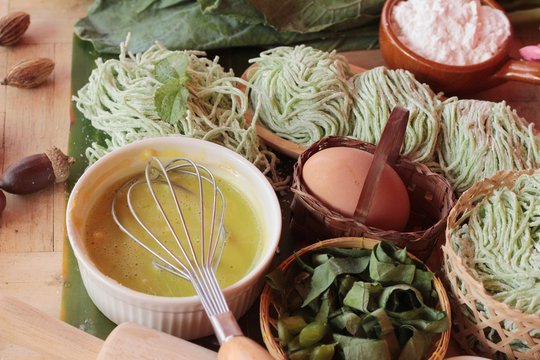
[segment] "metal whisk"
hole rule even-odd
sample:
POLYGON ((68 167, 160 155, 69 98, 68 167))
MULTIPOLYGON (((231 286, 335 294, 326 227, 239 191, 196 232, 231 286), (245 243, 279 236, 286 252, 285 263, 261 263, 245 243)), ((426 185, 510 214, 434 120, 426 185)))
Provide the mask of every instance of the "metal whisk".
POLYGON ((191 282, 210 320, 221 347, 218 358, 238 359, 239 354, 244 358, 270 359, 269 354, 255 342, 244 337, 240 328, 226 301, 216 277, 216 271, 224 249, 226 235, 224 227, 225 200, 212 173, 204 166, 185 158, 178 158, 165 165, 158 158, 152 158, 146 165, 144 176, 130 180, 117 191, 112 203, 112 215, 119 228, 133 240, 155 257, 154 265, 162 269, 191 282), (136 204, 133 199, 134 193, 141 187, 146 187, 156 206, 156 213, 166 226, 167 235, 158 232, 158 226, 150 226, 143 221, 140 215, 141 204, 136 204), (128 225, 122 222, 118 213, 117 201, 125 196, 130 214, 146 235, 135 235, 128 225), (189 209, 190 214, 186 214, 181 197, 195 197, 198 202, 198 209, 189 209), (194 177, 196 181, 195 189, 186 189, 174 175, 194 177), (199 219, 198 224, 190 223, 189 218, 194 212, 199 219), (166 201, 172 201, 172 210, 166 210, 166 201), (200 252, 196 252, 196 242, 199 242, 200 252), (193 229, 194 225, 201 227, 198 231, 193 229), (159 187, 162 192, 155 191, 159 187), (179 253, 172 250, 173 246, 179 253))

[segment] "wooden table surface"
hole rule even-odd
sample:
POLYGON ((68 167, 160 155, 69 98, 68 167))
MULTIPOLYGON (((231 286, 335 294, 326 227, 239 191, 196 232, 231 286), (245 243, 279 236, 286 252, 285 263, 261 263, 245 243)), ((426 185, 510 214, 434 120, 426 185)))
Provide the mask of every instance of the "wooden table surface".
MULTIPOLYGON (((70 126, 70 107, 71 47, 73 32, 73 25, 78 18, 83 17, 92 1, 86 0, 0 0, 0 17, 12 11, 25 11, 31 15, 31 24, 21 41, 13 47, 0 47, 0 78, 4 75, 11 66, 21 60, 34 57, 48 57, 54 60, 56 65, 53 75, 43 86, 33 89, 19 89, 0 86, 0 170, 4 169, 11 163, 24 156, 41 152, 53 145, 66 152, 70 126)), ((65 233, 65 187, 61 184, 35 194, 24 196, 7 195, 7 207, 0 219, 0 293, 14 296, 55 317, 59 317, 63 284, 62 269, 63 249, 65 233)), ((508 83, 495 89, 482 93, 478 97, 497 101, 505 100, 517 109, 519 113, 530 121, 540 124, 540 87, 515 83, 508 83)), ((46 359, 39 354, 5 342, 0 339, 0 359, 46 359)), ((349 58, 355 63, 368 68, 382 63, 378 50, 349 54, 349 58)), ((525 36, 539 40, 540 34, 528 31, 525 36)))

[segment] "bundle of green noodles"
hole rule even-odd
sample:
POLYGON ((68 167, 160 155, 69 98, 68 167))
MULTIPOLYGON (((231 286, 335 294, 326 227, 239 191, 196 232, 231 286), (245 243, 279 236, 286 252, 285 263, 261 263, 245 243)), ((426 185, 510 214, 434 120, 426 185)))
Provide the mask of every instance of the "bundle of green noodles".
POLYGON ((276 156, 261 146, 255 132, 255 119, 250 127, 245 121, 244 116, 248 106, 247 94, 237 88, 236 84, 244 81, 234 76, 232 72, 225 72, 216 59, 212 61, 204 57, 202 52, 190 51, 170 51, 157 43, 143 53, 132 54, 126 51, 126 42, 122 44, 119 58, 105 61, 98 59, 88 82, 73 98, 77 107, 96 129, 103 131, 107 135, 104 144, 93 143, 85 152, 90 164, 107 153, 124 145, 143 138, 170 135, 183 135, 208 140, 225 146, 244 156, 271 178, 276 186, 280 184, 275 168, 276 156), (172 80, 167 80, 170 74, 172 80))
POLYGON ((438 163, 440 170, 458 193, 463 192, 478 180, 489 177, 501 170, 521 170, 529 168, 537 168, 540 164, 540 140, 534 133, 534 124, 529 124, 522 118, 504 102, 497 103, 477 100, 457 100, 453 98, 443 103, 441 130, 437 147, 438 163))
POLYGON ((260 107, 260 121, 268 128, 279 136, 295 143, 307 146, 328 135, 348 135, 351 129, 349 116, 352 102, 348 80, 352 74, 347 61, 335 52, 326 52, 302 45, 294 47, 278 47, 261 53, 260 57, 249 60, 258 65, 248 73, 252 93, 250 99, 253 108, 260 107))
POLYGON ((540 315, 540 174, 535 173, 531 175, 523 174, 509 187, 502 186, 485 196, 480 196, 471 209, 463 212, 456 220, 456 226, 448 228, 450 244, 474 276, 495 299, 521 312, 540 315))
POLYGON ((353 98, 354 100, 352 114, 354 126, 350 135, 354 138, 374 144, 378 143, 392 109, 397 105, 405 106, 410 111, 409 120, 401 153, 418 162, 431 162, 435 151, 440 124, 440 100, 428 86, 417 81, 412 73, 405 70, 390 70, 383 67, 378 67, 356 75, 352 79, 354 87, 353 98))

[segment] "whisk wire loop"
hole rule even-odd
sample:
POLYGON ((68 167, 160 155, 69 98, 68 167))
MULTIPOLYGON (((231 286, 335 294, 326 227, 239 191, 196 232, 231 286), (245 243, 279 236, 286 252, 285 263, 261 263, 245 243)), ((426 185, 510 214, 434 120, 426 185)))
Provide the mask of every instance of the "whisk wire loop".
MULTIPOLYGON (((202 288, 204 295, 200 296, 205 297, 210 294, 206 300, 209 304, 208 308, 209 313, 213 315, 228 311, 228 306, 220 289, 215 273, 215 269, 220 262, 213 261, 222 231, 223 227, 224 206, 225 204, 222 192, 216 185, 215 177, 204 165, 196 164, 188 159, 177 159, 169 163, 165 169, 160 161, 159 164, 162 174, 166 175, 170 171, 179 171, 193 175, 198 178, 199 206, 200 216, 203 221, 200 222, 200 241, 201 249, 200 253, 201 259, 199 260, 193 247, 193 243, 181 209, 169 177, 165 175, 170 190, 173 195, 178 214, 182 221, 183 226, 194 261, 195 266, 191 266, 192 273, 191 278, 195 277, 199 287, 202 288), (203 183, 200 179, 207 181, 215 186, 212 187, 212 212, 208 238, 206 238, 205 215, 205 199, 203 183), (218 194, 221 200, 222 208, 217 235, 215 237, 215 223, 217 207, 218 194), (208 241, 208 247, 204 247, 208 241), (200 172, 204 171, 204 175, 200 172)), ((174 232, 157 196, 153 195, 155 200, 171 231, 174 232)), ((182 246, 177 236, 175 236, 178 246, 182 246)), ((188 259, 190 266, 193 263, 188 259)), ((222 249, 224 245, 224 241, 222 241, 222 249)), ((221 251, 219 258, 221 258, 221 251)))
MULTIPOLYGON (((221 258, 225 241, 217 241, 225 237, 224 228, 222 225, 224 223, 225 205, 223 194, 218 186, 214 186, 212 200, 213 198, 211 222, 212 222, 210 226, 209 245, 207 248, 207 258, 209 262, 211 261, 212 268, 216 270, 221 258), (217 236, 214 236, 214 232, 216 228, 215 223, 217 209, 218 195, 222 205, 219 222, 220 226, 217 226, 217 236)), ((211 184, 215 184, 215 178, 211 171, 203 165, 197 164, 195 168, 197 171, 191 171, 183 168, 194 167, 192 163, 181 163, 187 159, 176 159, 167 165, 167 171, 178 171, 200 177, 211 184), (202 175, 199 169, 201 169, 205 172, 202 175)), ((200 187, 200 198, 202 198, 202 187, 200 187)), ((204 264, 206 259, 203 256, 203 262, 204 264)), ((203 242, 203 251, 205 242, 203 242)), ((203 254, 206 252, 202 251, 200 252, 203 254)))
MULTIPOLYGON (((177 195, 170 178, 167 176, 167 170, 159 159, 153 157, 145 169, 145 176, 148 189, 154 200, 161 215, 181 252, 188 264, 191 271, 195 271, 195 267, 198 263, 197 258, 186 222, 178 200, 177 195), (157 163, 159 172, 155 175, 158 180, 161 174, 163 175, 164 181, 168 186, 169 191, 174 201, 173 202, 177 213, 182 225, 192 257, 189 256, 173 226, 158 197, 155 190, 155 184, 160 182, 152 180, 152 171, 156 169, 155 167, 151 166, 152 162, 157 163), (193 263, 192 259, 194 259, 195 264, 193 263)), ((180 263, 182 263, 163 242, 158 240, 158 244, 171 256, 180 263)), ((204 242, 204 231, 201 234, 201 243, 204 242)), ((132 197, 128 196, 128 200, 130 203, 130 210, 132 197)), ((136 216, 138 222, 141 222, 140 217, 136 216)))
POLYGON ((224 217, 225 209, 225 203, 223 194, 217 185, 214 175, 207 168, 188 159, 182 158, 175 159, 165 166, 158 158, 152 158, 148 162, 144 172, 144 180, 140 179, 126 183, 117 192, 112 205, 112 213, 114 220, 122 231, 156 258, 153 262, 158 268, 191 281, 205 309, 210 317, 230 311, 220 287, 215 272, 221 259, 225 243, 224 217), (197 179, 197 189, 199 201, 200 223, 200 254, 195 250, 194 243, 177 194, 177 190, 189 191, 173 181, 169 175, 172 171, 193 176, 197 179), (182 255, 182 259, 169 248, 152 230, 143 220, 134 201, 133 193, 135 188, 145 183, 160 214, 182 255), (168 259, 136 236, 121 222, 116 211, 116 202, 118 194, 126 192, 127 204, 131 214, 137 223, 149 236, 171 259, 168 259), (156 188, 159 184, 166 185, 167 192, 172 198, 174 206, 174 216, 179 219, 187 244, 187 248, 176 231, 170 218, 172 214, 166 211, 157 193, 156 188), (210 225, 207 233, 205 223, 205 192, 203 181, 211 185, 211 208, 210 225))
MULTIPOLYGON (((114 196, 112 204, 112 213, 113 219, 120 229, 140 246, 167 265, 162 268, 168 267, 175 270, 177 275, 189 281, 189 275, 188 270, 182 262, 178 262, 179 268, 173 264, 130 232, 119 219, 116 210, 116 204, 118 197, 114 196)), ((116 193, 120 193, 127 188, 127 196, 128 206, 136 221, 156 243, 161 244, 160 242, 153 232, 142 222, 137 214, 136 210, 131 202, 131 192, 135 186, 136 186, 144 182, 142 181, 137 181, 124 184, 116 193)), ((176 258, 173 253, 172 256, 176 258)), ((163 250, 167 251, 169 250, 165 249, 163 250)))

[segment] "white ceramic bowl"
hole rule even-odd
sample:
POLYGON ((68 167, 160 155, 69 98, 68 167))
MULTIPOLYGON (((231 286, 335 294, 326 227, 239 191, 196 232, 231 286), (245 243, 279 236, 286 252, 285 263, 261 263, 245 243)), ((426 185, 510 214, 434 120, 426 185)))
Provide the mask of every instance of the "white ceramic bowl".
POLYGON ((69 198, 67 208, 67 233, 80 269, 82 280, 90 297, 101 312, 115 323, 133 322, 187 339, 191 339, 209 335, 214 332, 197 296, 178 298, 154 296, 131 290, 99 271, 91 260, 83 242, 86 218, 96 199, 108 188, 121 179, 142 172, 150 156, 156 156, 165 162, 180 156, 187 157, 206 166, 217 176, 230 181, 235 187, 243 192, 252 204, 263 225, 259 238, 252 240, 262 242, 264 246, 256 263, 246 275, 234 284, 224 289, 225 296, 232 311, 237 318, 243 315, 252 304, 261 291, 264 276, 274 255, 279 242, 281 230, 281 214, 278 200, 273 189, 265 177, 255 166, 239 155, 221 146, 210 142, 185 137, 176 136, 147 139, 130 144, 108 154, 87 169, 77 182, 69 198))

